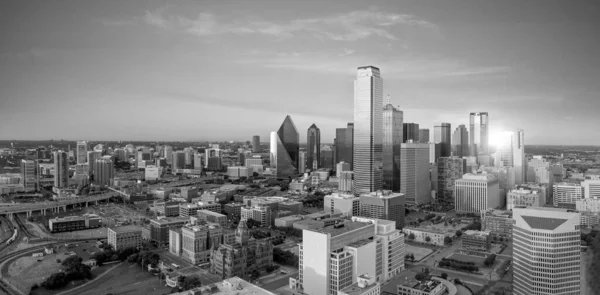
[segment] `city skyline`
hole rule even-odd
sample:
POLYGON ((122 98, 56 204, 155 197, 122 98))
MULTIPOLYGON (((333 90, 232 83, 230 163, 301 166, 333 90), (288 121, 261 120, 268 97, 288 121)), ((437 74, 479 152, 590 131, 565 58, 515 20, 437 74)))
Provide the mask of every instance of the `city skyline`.
POLYGON ((314 122, 322 129, 322 142, 333 142, 335 130, 352 121, 352 81, 356 66, 372 65, 380 68, 389 81, 384 94, 393 96, 391 103, 404 112, 406 122, 413 122, 431 130, 435 122, 448 122, 453 126, 468 125, 468 112, 486 111, 490 113, 490 133, 521 128, 527 131, 527 144, 593 145, 600 132, 591 127, 597 121, 593 111, 599 107, 597 79, 599 66, 592 54, 599 45, 591 39, 599 6, 592 2, 576 5, 556 1, 504 2, 452 1, 437 4, 435 9, 417 1, 369 2, 348 1, 342 8, 331 5, 318 8, 312 3, 258 1, 260 5, 237 1, 203 4, 187 1, 138 3, 134 1, 116 4, 69 1, 50 3, 39 1, 35 10, 21 2, 10 2, 0 14, 5 41, 0 47, 0 57, 4 65, 0 70, 0 132, 5 140, 35 140, 58 139, 196 141, 203 140, 249 140, 247 133, 267 137, 282 115, 292 115, 302 131, 314 122), (163 120, 157 110, 163 111, 170 124, 146 124, 154 115, 163 120), (13 127, 23 116, 33 123, 13 127), (250 112, 262 120, 240 120, 250 112), (536 124, 538 119, 546 117, 544 124, 536 124))

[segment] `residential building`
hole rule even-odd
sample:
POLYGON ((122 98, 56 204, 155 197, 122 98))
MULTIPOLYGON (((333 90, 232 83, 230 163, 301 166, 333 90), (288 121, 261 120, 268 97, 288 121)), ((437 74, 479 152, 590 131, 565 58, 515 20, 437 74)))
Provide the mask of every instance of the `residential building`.
POLYGON ((455 181, 455 189, 454 194, 456 211, 462 213, 471 213, 480 214, 481 210, 498 208, 501 204, 499 196, 499 185, 498 180, 494 175, 482 173, 473 174, 469 173, 464 175, 461 179, 455 181))
POLYGON ((400 171, 401 159, 400 159, 402 139, 403 117, 403 112, 392 105, 389 101, 389 95, 388 98, 388 103, 384 106, 383 113, 383 148, 382 152, 383 174, 383 189, 398 192, 400 191, 400 171))
POLYGON ((76 151, 76 163, 78 164, 82 164, 87 163, 87 152, 89 148, 89 145, 87 141, 79 141, 77 142, 76 151))
POLYGON ((436 202, 454 207, 454 189, 456 180, 461 179, 464 174, 466 174, 466 163, 465 159, 454 157, 442 157, 438 159, 437 166, 437 193, 436 202))
POLYGON ((142 232, 140 227, 134 226, 123 226, 125 227, 108 228, 107 235, 107 240, 108 244, 112 246, 114 250, 121 250, 130 247, 141 247, 142 243, 142 232))
POLYGON ((262 151, 260 143, 260 136, 258 135, 254 135, 252 139, 252 151, 255 153, 259 153, 262 151))
POLYGON ((182 258, 187 261, 193 264, 199 264, 209 262, 211 250, 219 246, 223 238, 223 228, 216 224, 208 224, 204 225, 190 225, 181 227, 182 241, 182 258))
POLYGON ((441 144, 440 157, 451 157, 451 142, 452 138, 451 131, 451 123, 436 123, 434 127, 434 142, 441 144))
POLYGON ((261 223, 261 227, 270 227, 272 223, 272 218, 271 216, 272 212, 271 207, 267 206, 255 206, 251 207, 241 207, 241 220, 245 220, 252 219, 261 223))
POLYGON ((307 148, 306 161, 307 167, 311 170, 315 170, 321 167, 321 147, 320 134, 320 130, 314 123, 308 128, 307 135, 307 148))
POLYGON ((468 251, 487 252, 490 250, 491 244, 491 231, 484 231, 468 230, 462 233, 461 240, 461 248, 468 251))
POLYGON ((38 190, 39 185, 37 167, 37 160, 30 160, 22 159, 20 164, 21 172, 21 182, 23 186, 24 192, 34 192, 38 190))
POLYGON ((343 193, 352 193, 353 191, 354 177, 354 172, 350 171, 344 171, 340 173, 340 177, 338 179, 338 190, 343 193))
MULTIPOLYGON (((411 141, 415 143, 424 143, 426 142, 421 142, 419 136, 420 134, 419 129, 419 124, 413 123, 403 123, 403 143, 407 143, 407 142, 411 141)), ((427 130, 427 137, 429 137, 429 133, 427 130)), ((426 139, 429 141, 429 138, 426 139)))
POLYGON ((492 209, 481 210, 481 222, 483 231, 490 231, 491 234, 499 238, 512 238, 512 230, 513 226, 512 221, 512 212, 508 211, 492 209))
POLYGON ((562 183, 557 183, 553 185, 553 205, 559 207, 567 205, 567 206, 571 205, 576 204, 577 200, 584 199, 584 188, 580 184, 564 182, 560 182, 562 183))
POLYGON ((324 211, 333 214, 341 214, 348 217, 360 215, 360 198, 353 195, 349 193, 332 193, 332 194, 324 196, 324 211))
POLYGON ((430 141, 430 130, 428 129, 419 129, 418 132, 418 142, 421 143, 429 143, 430 141))
POLYGON ((469 135, 465 125, 459 125, 455 130, 452 137, 452 155, 461 158, 469 156, 469 135))
POLYGON ((173 228, 169 229, 169 252, 177 256, 181 256, 182 250, 182 232, 181 227, 176 227, 178 228, 173 228))
POLYGON ((353 151, 354 191, 355 195, 376 191, 382 188, 382 154, 383 132, 382 119, 383 121, 383 81, 380 75, 380 70, 373 66, 358 67, 356 79, 354 83, 354 138, 353 151))
POLYGON ((429 154, 429 145, 422 143, 403 143, 401 146, 401 171, 400 175, 401 179, 401 185, 400 192, 405 196, 407 204, 422 204, 431 202, 431 188, 430 177, 429 154))
POLYGON ((542 207, 545 203, 545 196, 540 189, 533 189, 525 188, 517 186, 516 188, 512 190, 507 193, 506 204, 506 209, 511 210, 516 207, 542 207))
POLYGON ((61 188, 67 187, 69 178, 68 168, 68 156, 66 152, 62 151, 57 151, 53 153, 54 161, 54 187, 61 188))
POLYGON ((565 294, 574 295, 581 294, 581 277, 580 214, 566 209, 548 208, 535 208, 514 208, 513 213, 513 243, 514 247, 513 254, 513 294, 518 295, 565 294))
POLYGON ((108 157, 104 157, 96 160, 93 166, 93 171, 94 183, 97 185, 101 185, 108 186, 112 185, 112 181, 114 180, 115 172, 114 164, 112 160, 108 157))
POLYGON ((394 221, 398 229, 404 227, 405 211, 405 195, 401 193, 397 193, 387 190, 383 190, 365 194, 361 194, 359 198, 360 204, 360 216, 371 218, 394 221))
POLYGON ((471 112, 470 115, 470 132, 469 145, 470 155, 476 157, 482 154, 489 154, 488 144, 489 142, 488 138, 489 118, 487 112, 471 112))
POLYGON ((336 136, 334 140, 335 144, 335 163, 345 162, 350 164, 350 170, 354 169, 353 168, 353 152, 354 130, 354 123, 348 123, 346 128, 336 128, 336 136))

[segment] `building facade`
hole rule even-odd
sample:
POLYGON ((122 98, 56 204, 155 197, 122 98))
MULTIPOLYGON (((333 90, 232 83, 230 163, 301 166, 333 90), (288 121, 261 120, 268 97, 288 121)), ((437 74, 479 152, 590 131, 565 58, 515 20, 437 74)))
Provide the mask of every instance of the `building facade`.
POLYGON ((511 211, 497 210, 493 209, 481 210, 482 230, 485 231, 489 231, 494 236, 498 238, 503 238, 511 239, 512 237, 513 220, 511 211))
POLYGON ((324 211, 328 213, 335 214, 341 214, 348 217, 360 215, 360 198, 355 196, 350 193, 332 193, 334 194, 324 196, 324 211))
POLYGON ((454 189, 456 180, 461 179, 465 173, 466 163, 464 159, 456 157, 442 157, 438 159, 437 166, 437 188, 438 186, 436 202, 453 207, 454 205, 454 189))
POLYGON ((398 229, 404 227, 405 209, 405 196, 401 193, 395 193, 391 191, 382 190, 366 194, 361 194, 359 198, 360 204, 360 216, 370 218, 394 221, 398 229))
POLYGON ((61 188, 67 187, 69 178, 68 165, 68 154, 63 151, 57 151, 53 153, 54 161, 54 187, 61 188))
POLYGON ((119 250, 130 247, 141 247, 142 243, 142 232, 140 228, 136 226, 126 226, 124 227, 108 228, 107 235, 108 236, 107 241, 109 245, 112 245, 114 250, 119 250))
POLYGON ((383 108, 383 149, 382 153, 383 173, 383 189, 398 192, 400 191, 400 168, 401 162, 400 158, 402 139, 403 117, 403 112, 397 109, 389 103, 383 108))
POLYGON ((307 131, 307 145, 306 164, 309 169, 313 171, 321 167, 321 150, 320 129, 314 124, 312 124, 307 131))
POLYGON ((470 115, 470 129, 469 148, 471 156, 477 157, 478 155, 487 154, 489 153, 488 145, 489 141, 488 137, 489 119, 487 112, 471 112, 470 115))
POLYGON ((401 179, 400 186, 401 184, 400 192, 405 196, 407 204, 422 204, 431 202, 430 166, 429 163, 429 145, 422 143, 403 143, 401 146, 401 170, 400 175, 401 179))
POLYGON ((288 115, 284 120, 278 131, 275 134, 271 133, 271 140, 272 154, 274 153, 271 160, 275 162, 277 177, 280 178, 286 178, 296 176, 299 172, 298 168, 299 160, 299 134, 295 125, 290 116, 288 115))
POLYGON ((491 244, 491 231, 482 231, 468 230, 462 233, 461 240, 461 248, 468 251, 487 252, 490 250, 491 244))
POLYGON ((451 149, 452 141, 451 143, 452 137, 451 132, 452 132, 450 123, 436 123, 434 127, 434 142, 441 144, 440 153, 440 157, 451 157, 451 149))
POLYGON ((455 201, 455 208, 457 212, 466 213, 471 213, 480 214, 481 210, 492 209, 498 208, 501 204, 499 196, 499 186, 498 179, 494 176, 490 174, 473 174, 469 173, 464 175, 463 177, 455 182, 455 189, 454 193, 455 201))
POLYGON ((455 130, 452 137, 452 155, 460 158, 469 156, 469 135, 465 125, 459 125, 455 130))
POLYGON ((577 200, 584 199, 584 188, 579 184, 573 183, 564 182, 560 183, 553 184, 553 205, 561 207, 562 206, 567 206, 571 205, 576 204, 577 200))

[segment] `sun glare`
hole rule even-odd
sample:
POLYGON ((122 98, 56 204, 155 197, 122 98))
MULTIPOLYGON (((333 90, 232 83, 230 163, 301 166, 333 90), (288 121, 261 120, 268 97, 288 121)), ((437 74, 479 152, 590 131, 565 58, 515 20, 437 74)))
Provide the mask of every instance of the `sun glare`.
POLYGON ((506 131, 494 131, 496 132, 491 132, 489 136, 489 144, 490 146, 499 147, 511 144, 511 138, 512 132, 506 131))

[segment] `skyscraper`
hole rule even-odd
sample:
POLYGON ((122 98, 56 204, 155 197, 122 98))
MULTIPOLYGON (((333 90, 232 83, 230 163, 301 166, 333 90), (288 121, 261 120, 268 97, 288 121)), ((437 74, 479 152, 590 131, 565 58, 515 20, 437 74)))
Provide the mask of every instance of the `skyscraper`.
POLYGON ((111 185, 114 178, 114 166, 113 161, 109 158, 100 158, 95 161, 94 168, 94 183, 98 185, 111 185))
POLYGON ((252 151, 256 153, 261 152, 260 140, 260 136, 258 135, 254 135, 252 139, 252 151))
POLYGON ((430 130, 428 129, 419 129, 418 136, 419 143, 428 143, 430 140, 430 130))
POLYGON ((502 135, 502 140, 498 144, 495 157, 494 163, 496 167, 514 167, 514 162, 513 164, 514 158, 513 151, 514 143, 513 145, 514 138, 514 134, 511 132, 507 132, 502 135))
POLYGON ((37 191, 38 187, 37 161, 31 160, 21 159, 21 180, 25 192, 32 192, 37 191))
POLYGON ((388 190, 379 191, 360 195, 360 216, 379 219, 394 221, 396 225, 396 228, 400 228, 404 227, 405 211, 405 201, 404 194, 400 193, 394 193, 388 190))
POLYGON ((452 137, 452 155, 460 158, 469 156, 469 137, 468 132, 465 125, 459 125, 455 130, 452 137))
POLYGON ((79 141, 77 142, 76 153, 76 159, 77 164, 83 164, 87 162, 87 152, 89 148, 88 142, 86 141, 79 141))
MULTIPOLYGON (((419 124, 411 123, 403 123, 403 143, 407 143, 410 139, 411 140, 415 143, 417 143, 421 142, 419 136, 419 124)), ((428 137, 427 140, 429 139, 428 137)))
POLYGON ((417 143, 403 143, 401 146, 401 187, 400 192, 405 195, 406 204, 422 204, 430 202, 431 197, 431 189, 429 165, 429 144, 417 143))
POLYGON ((451 157, 451 123, 437 123, 434 127, 434 143, 441 143, 440 157, 451 157))
POLYGON ((549 208, 514 208, 513 213, 513 241, 514 245, 513 258, 513 269, 514 273, 513 284, 513 291, 515 295, 570 294, 575 295, 581 294, 581 278, 580 213, 565 209, 549 208))
POLYGON ((173 170, 180 169, 184 169, 185 167, 185 152, 183 151, 176 151, 172 153, 172 155, 171 164, 173 172, 176 172, 173 170))
POLYGON ((515 180, 516 184, 521 184, 526 182, 527 165, 527 161, 525 156, 524 147, 524 132, 522 129, 518 129, 512 142, 513 146, 512 151, 513 159, 513 163, 515 171, 515 180))
POLYGON ((439 157, 437 164, 437 172, 438 188, 436 201, 441 204, 454 208, 454 188, 456 180, 461 179, 465 173, 466 165, 466 160, 458 157, 439 157))
POLYGON ((299 161, 298 172, 302 174, 306 172, 307 160, 306 162, 307 155, 306 151, 300 151, 299 154, 299 161))
MULTIPOLYGON (((276 134, 271 133, 271 148, 274 148, 275 152, 274 156, 276 163, 277 177, 282 178, 287 178, 298 174, 299 154, 299 134, 295 125, 290 116, 288 114, 276 134)), ((272 151, 272 159, 273 161, 273 149, 272 151)))
POLYGON ((489 154, 488 143, 488 130, 489 118, 487 112, 471 112, 470 115, 470 130, 469 147, 471 156, 477 156, 481 154, 489 154))
POLYGON ((321 149, 320 136, 320 129, 313 123, 307 130, 307 166, 313 171, 317 169, 321 166, 321 154, 320 147, 321 149))
POLYGON ((462 178, 455 181, 455 192, 454 190, 455 206, 456 212, 467 213, 474 213, 479 214, 481 210, 494 209, 500 206, 499 189, 499 181, 493 174, 472 174, 464 174, 462 178))
POLYGON ((68 186, 69 175, 68 172, 68 157, 67 153, 61 150, 62 151, 57 151, 53 153, 54 159, 54 186, 59 188, 63 188, 68 186))
POLYGON ((382 154, 383 132, 382 124, 383 116, 383 81, 380 75, 380 70, 373 66, 358 67, 357 77, 354 83, 354 137, 353 168, 355 173, 354 190, 355 194, 367 193, 381 189, 382 185, 382 154))
POLYGON ((383 161, 383 188, 395 192, 399 192, 400 188, 400 157, 402 140, 403 116, 403 112, 395 108, 389 103, 383 108, 383 153, 382 157, 383 161))
POLYGON ((270 165, 273 169, 277 167, 277 142, 278 144, 277 132, 273 131, 270 134, 270 147, 269 151, 270 157, 270 165))
POLYGON ((346 128, 336 128, 335 149, 336 147, 335 156, 336 154, 335 163, 345 162, 350 164, 351 169, 353 169, 353 145, 354 127, 354 123, 348 123, 346 128))

